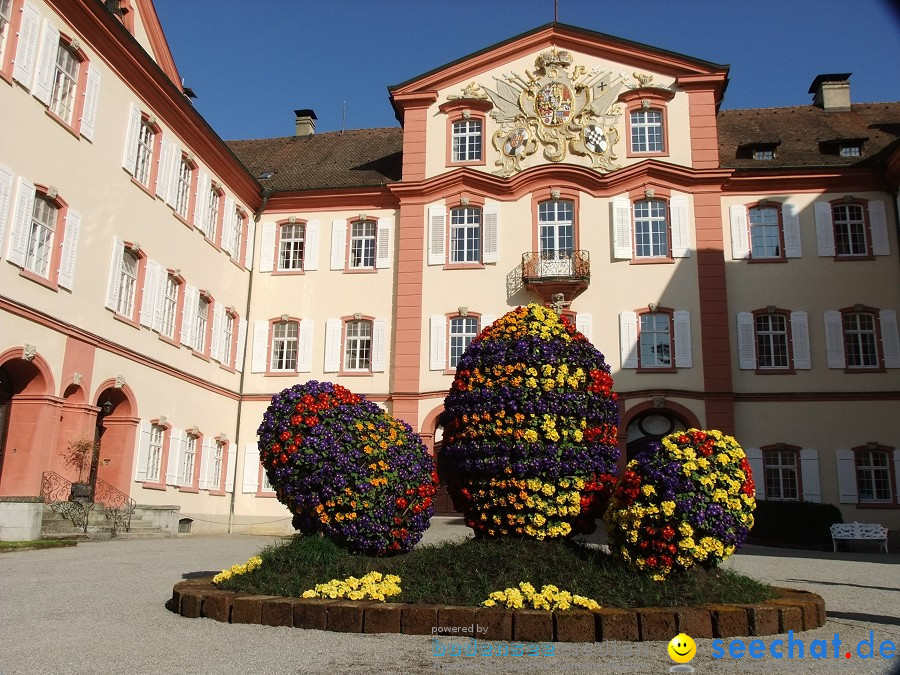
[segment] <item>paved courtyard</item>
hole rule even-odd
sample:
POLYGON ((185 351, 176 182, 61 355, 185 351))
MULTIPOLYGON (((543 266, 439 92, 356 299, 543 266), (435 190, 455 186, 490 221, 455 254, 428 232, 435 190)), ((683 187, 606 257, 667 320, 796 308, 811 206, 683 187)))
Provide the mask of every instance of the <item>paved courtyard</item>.
MULTIPOLYGON (((176 581, 199 572, 215 571, 244 560, 274 539, 270 537, 226 536, 82 543, 73 548, 0 554, 0 673, 164 673, 419 673, 442 672, 667 673, 672 665, 664 643, 570 645, 557 643, 553 656, 434 656, 435 644, 430 637, 395 635, 353 635, 245 625, 226 625, 208 619, 190 620, 170 613, 164 606, 176 581)), ((697 640, 698 655, 691 663, 697 673, 889 673, 892 663, 881 659, 860 659, 855 652, 857 643, 873 634, 876 648, 887 639, 900 647, 900 556, 880 553, 831 553, 748 547, 728 562, 732 567, 770 583, 811 590, 825 597, 829 619, 825 627, 795 636, 805 642, 806 659, 713 659, 711 640, 697 640), (813 639, 828 640, 828 659, 811 659, 808 651, 813 639), (831 659, 834 634, 840 635, 842 653, 853 650, 851 658, 831 659)), ((426 541, 465 536, 468 531, 452 519, 435 519, 426 541)), ((449 651, 450 641, 437 645, 449 651)))

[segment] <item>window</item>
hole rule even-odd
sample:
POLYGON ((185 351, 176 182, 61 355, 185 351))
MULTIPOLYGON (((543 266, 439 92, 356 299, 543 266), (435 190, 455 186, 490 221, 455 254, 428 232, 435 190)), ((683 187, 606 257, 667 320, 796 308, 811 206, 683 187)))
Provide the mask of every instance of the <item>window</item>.
POLYGON ((203 218, 204 227, 203 230, 206 238, 214 240, 219 220, 219 214, 221 194, 220 190, 213 184, 211 184, 206 202, 206 211, 203 218))
POLYGON ((179 473, 179 484, 183 486, 193 486, 196 454, 197 451, 198 437, 194 435, 188 434, 185 440, 179 473))
POLYGON ((479 322, 478 318, 472 317, 455 317, 450 320, 450 353, 449 364, 450 368, 456 368, 462 355, 474 338, 478 335, 479 329, 479 322))
POLYGON ((553 200, 540 203, 538 209, 538 219, 540 256, 543 261, 561 260, 570 261, 574 248, 574 203, 570 201, 553 200))
POLYGON ((297 371, 297 366, 299 331, 297 322, 281 322, 273 325, 272 353, 270 371, 297 371))
POLYGON ((861 147, 858 145, 841 145, 839 149, 839 155, 842 157, 857 157, 861 156, 861 147))
POLYGON ((666 313, 648 312, 640 315, 640 319, 638 339, 639 347, 639 368, 672 368, 671 314, 666 313))
POLYGON ((35 198, 25 254, 25 269, 47 278, 52 254, 52 246, 57 223, 58 211, 55 205, 47 197, 37 194, 35 198))
POLYGON ((242 250, 244 227, 246 216, 242 210, 236 206, 231 206, 235 202, 229 197, 226 201, 226 224, 223 225, 222 246, 226 253, 233 259, 237 261, 242 261, 242 250))
POLYGON ((156 132, 148 119, 142 117, 140 123, 138 134, 136 160, 133 174, 135 179, 146 187, 150 187, 151 170, 156 132))
POLYGON ((476 162, 482 160, 482 121, 475 119, 470 119, 452 122, 452 152, 451 156, 453 162, 476 162))
POLYGON ((658 110, 637 110, 630 113, 631 137, 631 150, 635 153, 660 153, 664 151, 663 136, 663 119, 662 112, 658 110))
POLYGON ((344 370, 349 371, 369 371, 371 366, 371 352, 372 322, 367 320, 353 320, 345 323, 344 370))
POLYGON ((235 323, 237 318, 232 312, 226 311, 223 316, 222 331, 222 340, 220 350, 220 362, 228 366, 232 365, 232 350, 235 331, 235 323))
POLYGON ((162 311, 162 318, 161 333, 166 337, 174 340, 175 334, 179 289, 180 283, 172 274, 168 274, 165 283, 162 311))
POLYGON ((869 254, 866 232, 866 223, 863 205, 854 203, 835 205, 832 210, 834 233, 835 256, 863 256, 869 254))
POLYGON ((10 41, 12 10, 12 0, 0 0, 0 70, 3 70, 6 60, 7 49, 9 45, 10 41))
POLYGON ((149 482, 161 482, 160 472, 165 430, 163 426, 152 424, 150 430, 149 447, 147 456, 146 473, 146 480, 149 482))
POLYGON ((130 251, 122 249, 121 265, 118 283, 118 289, 116 309, 117 314, 130 318, 134 316, 135 296, 139 263, 139 257, 130 251))
POLYGON ((58 45, 51 98, 49 109, 68 124, 72 123, 80 66, 80 62, 76 55, 64 43, 58 45))
MULTIPOLYGON (((303 270, 304 250, 305 243, 304 241, 305 229, 304 224, 282 224, 279 250, 278 267, 279 270, 303 270)), ((373 245, 373 256, 374 254, 374 243, 373 245)))
POLYGON ((874 314, 866 312, 844 313, 843 319, 845 348, 846 348, 846 362, 847 368, 879 368, 879 358, 876 334, 876 318, 874 314))
POLYGON ((781 230, 779 222, 779 210, 774 207, 767 206, 749 208, 749 220, 751 251, 751 258, 780 258, 782 253, 781 238, 781 230))
POLYGON ((352 223, 350 241, 350 261, 349 268, 354 269, 375 268, 376 234, 376 222, 367 220, 352 223))
POLYGON ((199 297, 196 311, 194 347, 197 352, 205 353, 209 312, 211 300, 201 294, 199 297))
POLYGON ((761 369, 772 368, 788 368, 790 364, 788 345, 787 317, 781 314, 762 314, 755 317, 755 326, 757 353, 757 368, 761 369))
POLYGON ((798 459, 798 452, 790 449, 776 449, 774 450, 764 450, 763 457, 764 461, 765 495, 767 500, 783 500, 800 501, 798 459))
POLYGON ((765 148, 761 149, 757 149, 753 150, 752 155, 752 159, 756 160, 765 161, 774 159, 774 150, 770 148, 765 148))
POLYGON ((450 250, 450 263, 481 263, 481 209, 471 207, 462 207, 451 209, 450 250))
POLYGON ((660 200, 645 200, 634 203, 635 257, 669 257, 669 247, 667 213, 667 203, 660 200))
POLYGON ((175 210, 183 219, 187 220, 190 209, 191 196, 193 181, 193 173, 195 168, 185 155, 182 155, 178 168, 175 190, 175 210))
POLYGON ((889 450, 880 448, 874 449, 856 449, 854 453, 856 470, 856 479, 859 503, 865 503, 893 502, 893 492, 889 450))
POLYGON ((261 480, 259 490, 259 492, 275 492, 274 488, 271 484, 267 472, 261 468, 261 480))
POLYGON ((222 487, 222 474, 223 464, 225 457, 225 449, 226 443, 222 441, 217 440, 215 446, 215 452, 212 460, 212 464, 210 476, 210 484, 209 486, 211 490, 220 490, 222 487))

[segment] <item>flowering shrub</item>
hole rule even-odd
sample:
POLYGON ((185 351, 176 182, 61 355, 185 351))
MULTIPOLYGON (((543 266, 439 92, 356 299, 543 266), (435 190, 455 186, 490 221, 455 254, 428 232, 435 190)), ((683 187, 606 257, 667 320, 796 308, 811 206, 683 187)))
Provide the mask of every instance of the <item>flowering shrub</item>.
POLYGON ((565 319, 537 304, 512 310, 485 329, 471 343, 459 361, 454 382, 445 402, 442 459, 454 480, 449 486, 455 502, 464 512, 467 525, 487 536, 519 534, 540 539, 592 531, 616 475, 618 409, 609 370, 602 354, 565 319))
POLYGON ((213 577, 212 582, 217 585, 232 578, 234 576, 245 574, 254 570, 262 564, 262 559, 258 556, 252 556, 246 563, 232 566, 229 570, 223 570, 218 574, 213 577))
POLYGON ((274 396, 258 431, 261 461, 279 500, 294 513, 294 527, 305 533, 323 532, 351 550, 371 554, 382 554, 409 551, 421 538, 434 511, 432 500, 436 483, 433 461, 419 438, 407 424, 390 416, 364 397, 333 383, 310 381, 289 388, 274 396))
POLYGON ((401 580, 399 576, 389 574, 385 576, 378 572, 370 572, 361 578, 349 577, 343 581, 334 579, 324 584, 317 584, 315 588, 303 592, 301 598, 343 598, 351 600, 372 600, 385 601, 385 597, 398 596, 401 592, 400 584, 401 580))
POLYGON ((676 432, 662 439, 662 443, 641 453, 629 463, 617 487, 605 516, 611 551, 628 564, 652 575, 654 580, 663 580, 676 571, 686 570, 694 565, 712 567, 728 557, 743 544, 753 524, 752 513, 755 507, 755 486, 745 453, 733 438, 715 430, 705 431, 691 429, 686 432, 676 432))
POLYGON ((488 599, 481 604, 487 607, 499 606, 510 609, 515 608, 523 608, 527 605, 532 609, 552 611, 569 609, 574 606, 590 609, 600 609, 600 605, 592 599, 565 591, 561 591, 554 585, 544 585, 540 592, 536 591, 532 584, 525 582, 520 582, 518 588, 511 587, 504 590, 491 593, 488 599))

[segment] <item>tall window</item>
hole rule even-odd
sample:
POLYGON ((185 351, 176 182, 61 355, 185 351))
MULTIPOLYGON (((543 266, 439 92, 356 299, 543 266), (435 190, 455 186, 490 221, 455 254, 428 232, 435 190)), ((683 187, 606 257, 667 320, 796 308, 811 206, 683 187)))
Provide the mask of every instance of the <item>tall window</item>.
POLYGON ((0 68, 2 68, 4 59, 9 42, 9 37, 11 20, 12 0, 0 0, 0 68))
POLYGON ((859 502, 890 502, 894 499, 891 482, 890 459, 889 452, 882 450, 855 450, 856 473, 859 502))
POLYGON ((375 221, 359 221, 351 224, 350 251, 350 269, 375 268, 376 225, 375 221))
POLYGON ((205 214, 206 234, 207 238, 214 239, 218 222, 220 202, 221 196, 219 190, 215 187, 211 187, 207 202, 207 213, 205 214))
POLYGON ((51 99, 49 109, 67 123, 71 125, 76 95, 80 62, 74 53, 65 45, 60 43, 57 50, 57 54, 51 99))
POLYGON ((305 228, 303 224, 287 224, 281 226, 281 232, 278 270, 300 270, 303 268, 305 228))
POLYGON ((574 204, 570 201, 553 200, 540 203, 538 217, 540 251, 542 259, 570 258, 574 247, 574 204))
POLYGON ((874 368, 879 366, 879 358, 876 333, 876 320, 873 314, 865 312, 844 314, 843 321, 847 368, 874 368))
POLYGON ((149 448, 146 467, 146 480, 150 482, 160 482, 160 467, 165 429, 161 426, 153 424, 150 431, 149 448))
POLYGON ((469 119, 454 122, 452 126, 452 162, 480 161, 482 157, 482 124, 480 120, 469 119))
POLYGON ((123 250, 122 254, 123 258, 121 270, 118 283, 117 305, 116 310, 117 314, 130 318, 133 317, 137 278, 139 262, 138 257, 129 251, 123 250))
POLYGON ((481 261, 481 209, 472 207, 452 208, 451 213, 450 246, 451 250, 450 263, 476 263, 481 261))
POLYGON ((450 320, 450 353, 449 364, 451 368, 456 368, 463 353, 478 333, 478 319, 473 317, 455 317, 450 320))
POLYGON ((183 485, 193 485, 195 463, 198 439, 198 437, 188 434, 186 438, 179 476, 179 483, 183 485))
POLYGON ((273 325, 272 356, 270 370, 275 371, 295 371, 297 367, 298 343, 298 322, 281 322, 273 325))
POLYGON ((350 371, 369 370, 371 365, 371 350, 372 322, 365 320, 348 321, 345 325, 345 345, 344 370, 350 371))
POLYGON ((833 217, 835 248, 835 255, 844 256, 868 255, 865 217, 862 205, 858 204, 841 204, 833 207, 833 217))
POLYGON ((165 288, 165 293, 163 301, 162 327, 161 331, 163 335, 169 338, 174 338, 175 334, 176 317, 178 298, 179 283, 172 275, 168 275, 165 288))
POLYGON ((798 481, 798 453, 793 450, 776 450, 764 450, 765 495, 768 500, 791 500, 798 501, 800 497, 798 481))
POLYGON ((48 199, 39 194, 35 195, 30 228, 28 237, 24 267, 38 275, 47 277, 52 254, 54 234, 56 229, 58 211, 56 206, 48 199))
POLYGON ((663 152, 663 129, 662 112, 657 110, 638 110, 631 113, 630 117, 631 139, 631 151, 637 153, 663 152))
POLYGON ((191 190, 193 177, 193 166, 188 160, 186 156, 182 155, 178 170, 176 190, 175 211, 186 220, 189 214, 191 190))
POLYGON ((672 366, 671 316, 666 313, 645 313, 640 315, 640 326, 638 339, 639 343, 639 368, 668 368, 672 366))
POLYGON ((225 312, 223 321, 222 332, 221 362, 226 365, 231 365, 232 361, 232 346, 234 334, 235 316, 229 312, 225 312))
POLYGON ((763 314, 755 317, 755 323, 757 354, 757 367, 761 369, 766 368, 789 368, 787 318, 780 314, 763 314))
POLYGON ((228 252, 233 259, 240 260, 244 227, 245 214, 237 206, 231 214, 226 214, 229 224, 226 226, 230 228, 230 232, 223 236, 223 240, 230 243, 230 251, 226 246, 226 252, 228 252))
POLYGON ((667 203, 660 200, 645 200, 634 203, 635 251, 636 257, 668 257, 669 251, 667 213, 667 203))
POLYGON ((195 331, 194 347, 196 351, 204 353, 206 349, 206 339, 210 305, 210 300, 201 295, 198 300, 197 308, 196 309, 197 313, 194 327, 195 331))
POLYGON ((135 179, 145 186, 149 188, 155 138, 155 132, 148 120, 142 117, 140 122, 134 176, 135 179))
POLYGON ((778 209, 771 207, 755 207, 749 209, 749 221, 752 258, 778 258, 782 255, 778 209))
POLYGON ((221 489, 222 483, 222 471, 225 452, 225 443, 221 441, 216 441, 215 454, 212 460, 212 468, 210 485, 210 489, 217 490, 221 489))

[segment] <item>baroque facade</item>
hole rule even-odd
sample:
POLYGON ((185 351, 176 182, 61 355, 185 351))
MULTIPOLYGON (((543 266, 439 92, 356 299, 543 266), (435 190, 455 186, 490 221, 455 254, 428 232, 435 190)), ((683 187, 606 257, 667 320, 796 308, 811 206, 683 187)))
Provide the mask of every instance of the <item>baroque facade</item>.
POLYGON ((291 520, 272 492, 258 461, 255 431, 272 394, 301 380, 332 380, 367 396, 413 426, 439 458, 441 405, 460 354, 481 328, 512 307, 534 301, 556 305, 607 357, 619 393, 623 458, 672 430, 696 426, 732 432, 748 451, 761 498, 835 503, 849 520, 874 521, 900 529, 900 389, 898 191, 900 180, 900 103, 852 104, 848 74, 819 75, 811 86, 812 105, 785 108, 720 110, 729 75, 727 67, 574 27, 551 23, 388 89, 400 127, 315 134, 315 112, 298 109, 294 137, 223 142, 194 109, 186 95, 150 0, 0 0, 0 96, 4 118, 16 129, 0 147, 0 496, 38 497, 46 471, 75 479, 60 455, 74 438, 99 438, 100 451, 89 473, 146 506, 176 505, 194 531, 288 531, 291 520))

